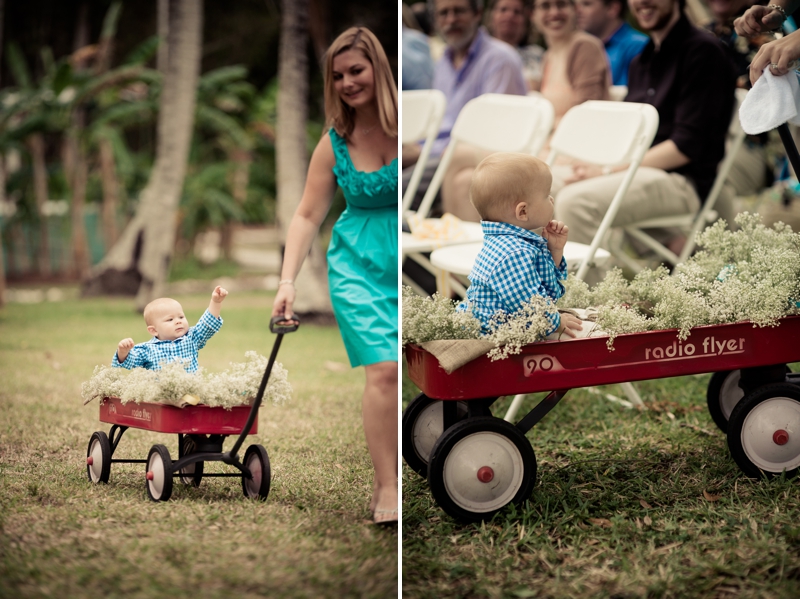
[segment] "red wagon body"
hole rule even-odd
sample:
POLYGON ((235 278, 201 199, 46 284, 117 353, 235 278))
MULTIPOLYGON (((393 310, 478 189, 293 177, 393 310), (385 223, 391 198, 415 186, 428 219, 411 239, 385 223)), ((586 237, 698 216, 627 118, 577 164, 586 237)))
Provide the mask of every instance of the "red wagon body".
MULTIPOLYGON (((251 409, 249 405, 237 406, 230 409, 200 405, 181 408, 165 404, 128 402, 123 404, 121 398, 107 397, 101 401, 99 420, 106 423, 164 433, 216 435, 237 435, 241 433, 246 423, 251 409)), ((256 434, 258 430, 258 421, 254 420, 248 434, 256 434)))
POLYGON ((441 367, 437 359, 419 346, 409 345, 405 349, 409 377, 430 398, 444 400, 459 400, 578 388, 582 387, 722 371, 800 361, 800 315, 782 319, 779 327, 756 327, 748 322, 696 327, 685 341, 679 341, 676 330, 667 330, 621 335, 614 340, 613 351, 608 350, 605 337, 535 343, 522 348, 522 353, 494 362, 484 355, 448 375, 441 367))
POLYGON ((434 498, 447 513, 460 520, 484 520, 510 503, 520 503, 530 496, 536 476, 536 458, 525 434, 549 412, 569 389, 712 372, 707 400, 713 420, 727 436, 730 453, 744 473, 752 477, 780 475, 795 476, 800 472, 800 375, 790 373, 787 363, 800 361, 800 316, 782 318, 777 327, 757 327, 748 322, 696 327, 685 341, 678 339, 676 329, 619 335, 609 351, 606 337, 536 343, 523 347, 521 353, 495 362, 484 355, 447 374, 433 355, 415 344, 405 347, 409 378, 423 391, 404 410, 402 429, 404 459, 413 470, 427 478, 434 498), (499 396, 551 392, 515 424, 493 416, 489 408, 499 396))

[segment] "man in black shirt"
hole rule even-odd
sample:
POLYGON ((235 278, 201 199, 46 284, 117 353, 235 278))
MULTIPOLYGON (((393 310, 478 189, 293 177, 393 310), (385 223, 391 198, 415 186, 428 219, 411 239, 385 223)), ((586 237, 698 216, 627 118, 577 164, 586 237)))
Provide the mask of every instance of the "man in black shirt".
MULTIPOLYGON (((713 184, 718 164, 724 154, 725 137, 732 117, 736 74, 719 41, 691 25, 683 12, 684 0, 628 0, 631 12, 651 38, 641 54, 632 61, 630 68, 627 101, 649 103, 659 111, 659 126, 654 140, 637 171, 613 224, 617 226, 652 218, 697 212, 713 184)), ((555 196, 556 218, 569 226, 571 241, 590 243, 624 175, 627 165, 617 165, 609 175, 596 166, 575 165, 561 177, 565 185, 555 196)))

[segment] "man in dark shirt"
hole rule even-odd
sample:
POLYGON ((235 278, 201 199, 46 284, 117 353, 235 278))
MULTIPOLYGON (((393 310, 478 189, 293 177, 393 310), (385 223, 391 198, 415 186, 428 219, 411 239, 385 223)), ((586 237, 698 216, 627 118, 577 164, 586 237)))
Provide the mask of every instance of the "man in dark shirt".
MULTIPOLYGON (((627 101, 649 103, 658 110, 660 120, 657 133, 632 182, 613 224, 619 226, 651 218, 696 212, 712 186, 718 164, 724 154, 725 136, 732 117, 736 74, 719 41, 691 25, 683 12, 684 0, 629 0, 629 7, 641 27, 652 39, 630 66, 627 101)), ((605 172, 596 166, 575 165, 560 177, 565 185, 555 196, 556 218, 569 226, 571 241, 590 243, 624 175, 627 165, 619 165, 605 172)))

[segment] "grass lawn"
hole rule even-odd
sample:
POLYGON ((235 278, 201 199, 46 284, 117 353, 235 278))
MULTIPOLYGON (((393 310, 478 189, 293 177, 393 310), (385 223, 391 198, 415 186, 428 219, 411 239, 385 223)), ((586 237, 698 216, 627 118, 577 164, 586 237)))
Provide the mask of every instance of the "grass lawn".
MULTIPOLYGON (((433 502, 426 481, 403 465, 402 584, 404 597, 411 598, 670 598, 763 599, 800 597, 800 480, 751 481, 742 474, 729 454, 725 436, 716 428, 706 408, 706 388, 710 374, 636 383, 648 410, 629 410, 583 390, 570 391, 560 404, 528 433, 538 464, 538 479, 530 500, 519 508, 509 507, 484 524, 463 525, 454 521, 433 502)), ((419 392, 404 373, 403 388, 404 406, 419 392)), ((501 417, 510 403, 506 397, 491 409, 501 417)), ((534 406, 539 395, 528 397, 518 419, 534 406)), ((602 390, 625 397, 616 385, 602 390)))
MULTIPOLYGON (((285 338, 278 359, 288 370, 295 397, 284 406, 264 405, 259 412, 259 433, 247 439, 244 446, 260 442, 267 450, 272 464, 272 487, 267 502, 245 500, 239 478, 205 478, 199 488, 184 487, 177 479, 169 502, 153 503, 145 495, 144 464, 113 464, 109 485, 89 483, 84 459, 92 432, 111 428, 98 420, 98 404, 81 405, 80 386, 98 364, 108 364, 119 340, 131 335, 137 343, 148 338, 142 318, 133 311, 131 299, 67 299, 58 303, 10 304, 0 311, 0 594, 1 598, 58 597, 201 597, 206 598, 291 597, 397 597, 397 531, 372 526, 368 511, 372 470, 361 427, 360 402, 364 369, 350 370, 337 328, 307 325, 285 338)), ((200 364, 213 372, 227 369, 230 362, 242 362, 247 349, 268 355, 275 337, 268 332, 268 296, 256 293, 231 294, 222 306, 224 326, 200 353, 200 364)), ((177 455, 177 436, 131 429, 124 434, 114 457, 144 459, 153 443, 165 443, 174 459, 177 455)), ((193 324, 208 304, 211 287, 203 295, 177 296, 193 324)), ((206 466, 206 472, 231 471, 217 462, 206 466)))

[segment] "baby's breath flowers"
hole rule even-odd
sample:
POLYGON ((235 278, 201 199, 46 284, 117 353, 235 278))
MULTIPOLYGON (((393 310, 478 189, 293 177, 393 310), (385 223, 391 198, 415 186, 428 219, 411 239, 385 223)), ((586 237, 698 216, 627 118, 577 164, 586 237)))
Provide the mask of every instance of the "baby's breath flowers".
POLYGON ((410 343, 418 344, 434 340, 459 339, 476 339, 480 337, 480 322, 469 313, 455 311, 455 302, 436 293, 430 297, 423 297, 417 294, 409 287, 403 285, 402 294, 402 342, 404 346, 410 343))
MULTIPOLYGON (((612 269, 601 283, 591 289, 583 282, 570 277, 566 282, 564 295, 556 305, 563 308, 597 308, 597 328, 608 334, 608 347, 612 350, 615 337, 621 334, 676 328, 678 337, 684 341, 695 326, 750 321, 755 326, 776 326, 781 317, 800 313, 800 236, 783 223, 778 223, 772 228, 764 227, 759 216, 745 212, 736 217, 737 232, 728 231, 724 221, 719 221, 698 235, 698 245, 702 249, 671 273, 665 268, 645 269, 628 282, 619 269, 612 269)), ((468 323, 463 317, 473 318, 467 313, 455 313, 453 301, 437 297, 421 298, 405 287, 403 297, 403 344, 418 343, 435 339, 480 338, 494 342, 496 346, 489 354, 493 359, 501 359, 520 351, 521 346, 543 339, 549 326, 545 313, 553 309, 543 298, 533 297, 530 304, 511 316, 497 315, 495 328, 487 335, 480 336, 477 323, 468 323)))
MULTIPOLYGON (((229 369, 220 373, 207 373, 202 367, 195 373, 186 372, 181 362, 176 361, 165 365, 158 371, 137 368, 130 370, 105 366, 96 366, 92 378, 82 384, 82 396, 85 404, 95 398, 118 397, 125 403, 131 401, 142 403, 159 403, 180 406, 184 403, 183 396, 190 395, 200 399, 200 403, 208 406, 229 408, 248 403, 256 395, 267 364, 267 358, 249 350, 245 355, 246 361, 242 363, 232 363, 229 369)), ((292 393, 286 369, 277 361, 273 366, 268 384, 265 391, 264 400, 279 404, 289 399, 292 393)))

